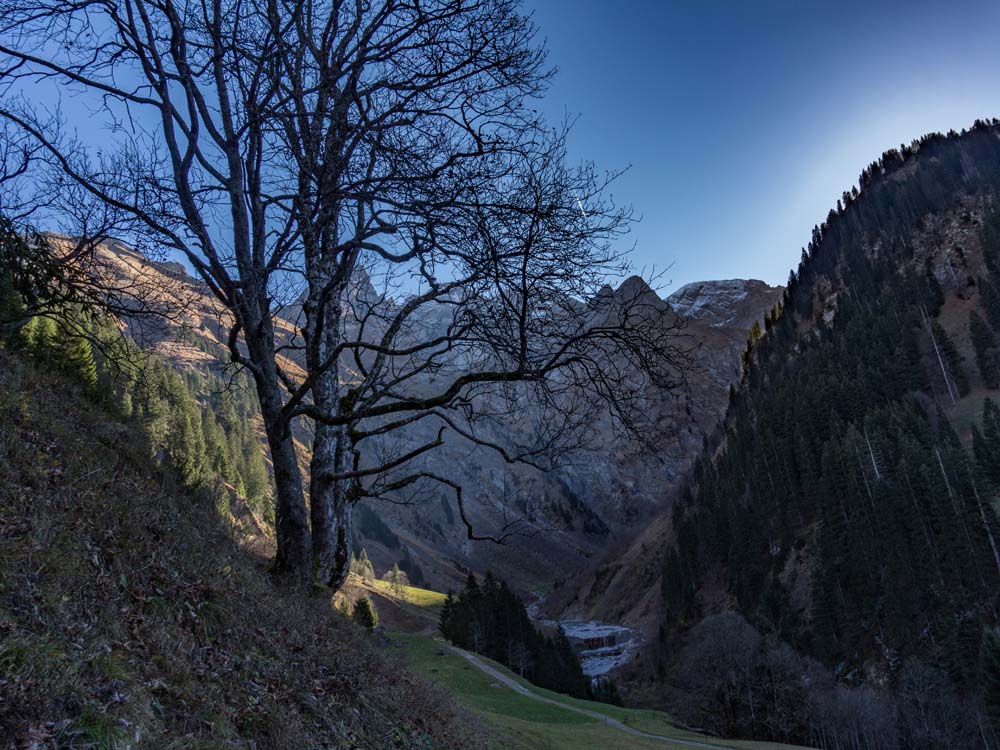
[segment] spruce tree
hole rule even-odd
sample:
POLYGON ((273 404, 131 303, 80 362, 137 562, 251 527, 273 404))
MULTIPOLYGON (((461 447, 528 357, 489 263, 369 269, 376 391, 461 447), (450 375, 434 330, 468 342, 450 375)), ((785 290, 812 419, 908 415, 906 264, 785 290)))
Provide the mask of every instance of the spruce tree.
POLYGON ((370 631, 377 627, 378 623, 378 617, 377 612, 371 600, 368 596, 363 596, 354 603, 353 616, 355 621, 364 628, 370 631))
POLYGON ((362 548, 359 560, 359 568, 361 577, 365 583, 372 583, 374 580, 374 568, 367 554, 366 549, 362 548))
POLYGON ((235 472, 227 454, 226 445, 226 436, 218 422, 214 411, 210 408, 201 409, 202 425, 202 431, 205 443, 205 452, 207 465, 223 480, 227 482, 234 482, 236 478, 235 472))
POLYGON ((55 321, 46 316, 36 316, 27 324, 24 331, 28 354, 34 361, 44 367, 51 367, 56 364, 55 350, 58 333, 55 321))
POLYGON ((439 615, 438 628, 441 635, 446 639, 455 642, 455 637, 454 621, 455 613, 455 600, 452 592, 449 591, 443 604, 439 615))
POLYGON ((271 481, 259 440, 255 433, 248 427, 242 431, 240 453, 242 460, 242 478, 248 500, 261 512, 266 516, 274 512, 271 502, 271 481))
POLYGON ((81 384, 87 392, 94 394, 97 384, 97 370, 92 348, 90 342, 77 331, 73 330, 67 323, 55 327, 54 355, 59 370, 81 384))
POLYGON ((970 314, 969 330, 976 357, 977 364, 983 378, 984 384, 991 389, 1000 388, 1000 349, 993 331, 974 309, 970 314))
POLYGON ((996 629, 988 628, 983 630, 980 648, 980 677, 983 694, 983 702, 988 716, 996 729, 1000 732, 1000 636, 996 629))
POLYGON ((167 401, 168 407, 168 428, 166 447, 183 485, 194 486, 204 479, 206 451, 199 406, 182 378, 170 369, 166 374, 167 401))

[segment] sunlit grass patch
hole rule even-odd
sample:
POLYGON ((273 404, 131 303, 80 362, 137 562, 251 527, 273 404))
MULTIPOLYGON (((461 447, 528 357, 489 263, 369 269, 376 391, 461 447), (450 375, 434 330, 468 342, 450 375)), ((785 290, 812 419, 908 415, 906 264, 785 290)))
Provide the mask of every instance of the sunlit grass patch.
POLYGON ((420 607, 435 608, 442 606, 446 598, 445 594, 436 591, 405 585, 398 589, 390 581, 376 580, 368 584, 380 594, 392 598, 420 607))

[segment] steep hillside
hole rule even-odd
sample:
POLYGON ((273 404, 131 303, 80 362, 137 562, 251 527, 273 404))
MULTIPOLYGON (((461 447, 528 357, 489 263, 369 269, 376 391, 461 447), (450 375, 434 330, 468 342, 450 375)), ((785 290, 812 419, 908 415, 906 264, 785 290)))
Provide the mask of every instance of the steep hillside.
POLYGON ((171 473, 152 465, 145 435, 90 403, 79 386, 42 372, 0 349, 0 746, 24 748, 313 748, 484 747, 491 735, 437 687, 407 672, 384 639, 365 634, 333 609, 327 599, 273 587, 266 572, 271 540, 236 492, 180 492, 171 473))
MULTIPOLYGON (((479 448, 447 430, 444 445, 426 458, 428 468, 463 485, 468 513, 480 534, 492 531, 517 518, 522 531, 501 547, 488 542, 470 542, 450 496, 423 497, 418 505, 363 504, 355 515, 356 545, 367 550, 380 574, 398 562, 413 581, 443 590, 460 585, 466 571, 492 569, 524 591, 547 587, 551 582, 586 569, 620 538, 627 538, 658 510, 664 496, 684 475, 722 415, 730 386, 739 376, 739 356, 752 320, 762 318, 784 291, 756 281, 731 281, 689 285, 675 299, 685 324, 683 346, 692 348, 696 366, 680 389, 673 394, 649 393, 650 412, 659 428, 656 450, 622 441, 605 423, 595 449, 571 456, 559 470, 547 474, 528 467, 511 467, 494 452, 479 448)), ((144 279, 150 287, 171 289, 180 309, 171 321, 133 323, 132 333, 141 343, 183 372, 224 377, 226 316, 203 287, 174 264, 152 262, 120 243, 110 242, 101 247, 109 267, 126 278, 144 279)), ((663 301, 636 276, 603 293, 641 298, 656 309, 669 309, 675 298, 663 301)), ((438 426, 428 421, 395 436, 382 447, 386 451, 403 451, 428 441, 438 426)), ((283 337, 293 337, 301 307, 292 303, 281 310, 277 328, 283 337)), ((395 304, 382 296, 367 279, 360 279, 354 293, 368 304, 395 304)), ((300 463, 307 462, 310 436, 302 423, 298 429, 300 463)), ((500 425, 499 441, 512 441, 515 431, 500 425)), ((289 351, 288 368, 294 375, 296 351, 289 351)), ((430 317, 425 324, 430 328, 448 324, 430 317)))
POLYGON ((995 625, 1000 581, 1000 495, 1000 391, 1000 127, 981 122, 968 133, 926 137, 901 151, 890 151, 862 174, 859 191, 849 192, 814 234, 776 316, 768 315, 763 336, 750 341, 743 380, 730 405, 724 425, 672 509, 575 593, 593 613, 631 612, 654 639, 652 666, 668 667, 686 632, 705 615, 737 609, 761 632, 773 634, 833 668, 840 679, 901 691, 913 668, 944 669, 946 683, 974 696, 979 691, 981 630, 995 625))

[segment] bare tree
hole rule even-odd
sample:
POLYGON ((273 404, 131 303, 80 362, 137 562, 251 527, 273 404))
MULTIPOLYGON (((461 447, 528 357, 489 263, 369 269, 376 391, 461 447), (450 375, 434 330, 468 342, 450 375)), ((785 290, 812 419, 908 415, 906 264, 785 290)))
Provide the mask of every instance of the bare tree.
MULTIPOLYGON (((92 336, 80 316, 85 313, 125 317, 131 323, 130 332, 140 342, 150 326, 161 329, 164 324, 178 319, 194 299, 190 286, 163 279, 155 283, 141 275, 128 273, 108 255, 97 251, 100 243, 112 240, 120 210, 101 201, 83 187, 39 168, 43 149, 33 137, 8 121, 0 121, 0 276, 18 292, 17 314, 0 317, 0 331, 16 330, 37 315, 57 319, 65 329, 85 338, 105 351, 107 342, 92 336), (53 223, 47 232, 37 231, 32 222, 38 215, 53 223), (44 184, 48 177, 55 178, 50 186, 44 184)), ((109 359, 114 365, 127 366, 129 359, 116 356, 109 359)))
POLYGON ((452 489, 471 538, 475 536, 457 483, 422 460, 452 435, 494 451, 511 463, 528 462, 546 469, 564 452, 586 443, 601 412, 616 425, 636 429, 650 387, 673 387, 686 361, 671 313, 644 294, 612 294, 601 287, 628 265, 612 242, 626 229, 630 214, 604 198, 609 179, 588 166, 567 166, 563 130, 548 129, 532 108, 550 76, 532 24, 513 0, 249 1, 0 0, 0 117, 20 130, 50 169, 109 208, 114 230, 124 237, 145 238, 181 254, 232 316, 228 342, 231 360, 249 370, 255 382, 274 470, 276 492, 277 569, 302 582, 312 577, 337 588, 349 572, 351 510, 362 497, 396 497, 432 484, 452 489), (32 91, 53 84, 84 92, 108 125, 106 141, 95 154, 68 136, 57 112, 45 110, 32 91), (292 431, 301 418, 314 424, 307 504, 292 431), (279 340, 273 323, 278 313, 296 317, 298 336, 279 340), (284 365, 286 356, 300 361, 306 374, 299 380, 284 365), (516 427, 505 436, 492 427, 501 422, 516 427))

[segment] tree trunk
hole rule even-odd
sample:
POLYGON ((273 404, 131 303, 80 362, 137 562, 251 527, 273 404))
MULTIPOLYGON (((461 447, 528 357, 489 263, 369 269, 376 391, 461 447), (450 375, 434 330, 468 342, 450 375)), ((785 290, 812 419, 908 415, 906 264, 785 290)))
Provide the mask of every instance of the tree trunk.
POLYGON ((270 319, 266 318, 262 325, 252 329, 248 326, 245 335, 251 360, 256 364, 255 381, 273 467, 275 486, 275 508, 276 552, 274 571, 298 583, 308 583, 311 558, 311 540, 304 498, 302 479, 290 426, 281 416, 282 400, 273 351, 273 337, 270 330, 270 319))
POLYGON ((351 522, 354 502, 349 491, 350 480, 334 480, 335 475, 349 470, 351 453, 349 449, 346 428, 318 424, 316 428, 311 465, 310 503, 313 538, 313 568, 315 579, 337 591, 348 577, 352 535, 351 522))
MULTIPOLYGON (((313 542, 312 559, 313 581, 338 590, 348 578, 351 549, 351 521, 353 502, 349 489, 353 484, 351 480, 337 479, 352 468, 353 453, 347 426, 333 426, 316 422, 310 469, 310 515, 313 542)), ((307 349, 310 369, 322 370, 312 389, 313 403, 326 414, 341 413, 343 392, 339 362, 330 363, 326 361, 342 340, 341 300, 347 292, 347 282, 342 282, 328 293, 326 278, 332 271, 326 267, 309 283, 313 292, 306 305, 315 344, 307 349)))
POLYGON ((265 417, 265 426, 274 470, 275 490, 275 524, 277 548, 274 567, 275 571, 301 583, 308 583, 311 558, 311 540, 304 500, 301 476, 293 441, 290 432, 284 427, 273 428, 271 420, 265 417))

